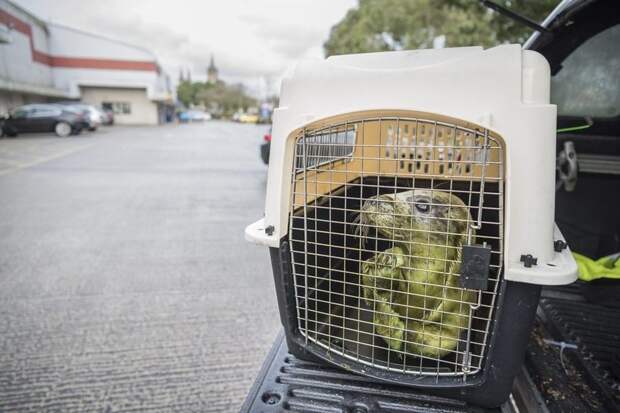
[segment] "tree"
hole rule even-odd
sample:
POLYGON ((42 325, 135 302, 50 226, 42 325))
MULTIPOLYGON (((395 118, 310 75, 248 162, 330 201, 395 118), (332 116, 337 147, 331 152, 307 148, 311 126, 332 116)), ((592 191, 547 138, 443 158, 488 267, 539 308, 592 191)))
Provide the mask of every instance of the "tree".
POLYGON ((195 100, 199 87, 198 83, 193 83, 187 80, 183 80, 178 84, 177 89, 177 98, 184 106, 188 106, 197 102, 195 100))
POLYGON ((228 85, 219 79, 216 83, 194 82, 183 80, 177 87, 177 95, 178 99, 184 106, 201 105, 215 115, 222 116, 229 116, 239 109, 246 111, 249 107, 257 106, 257 100, 247 94, 243 85, 239 84, 228 85))
MULTIPOLYGON (((522 43, 531 34, 531 29, 489 10, 475 0, 359 0, 359 6, 348 11, 343 20, 332 27, 329 38, 324 45, 326 55, 406 49, 431 48, 436 37, 445 36, 445 47, 480 45, 487 47, 502 43, 522 43)), ((559 2, 556 0, 500 0, 499 3, 536 21, 541 21, 553 8, 559 2)))

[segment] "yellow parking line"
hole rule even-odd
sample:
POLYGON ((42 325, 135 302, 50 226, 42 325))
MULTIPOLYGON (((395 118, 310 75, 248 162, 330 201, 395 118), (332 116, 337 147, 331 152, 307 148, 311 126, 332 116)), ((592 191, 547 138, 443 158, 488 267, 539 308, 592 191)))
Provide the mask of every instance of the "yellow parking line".
POLYGON ((82 150, 86 149, 94 144, 94 142, 75 147, 58 153, 34 160, 29 162, 19 163, 12 167, 8 169, 0 171, 0 176, 6 175, 16 171, 24 169, 47 162, 56 159, 61 158, 82 150))

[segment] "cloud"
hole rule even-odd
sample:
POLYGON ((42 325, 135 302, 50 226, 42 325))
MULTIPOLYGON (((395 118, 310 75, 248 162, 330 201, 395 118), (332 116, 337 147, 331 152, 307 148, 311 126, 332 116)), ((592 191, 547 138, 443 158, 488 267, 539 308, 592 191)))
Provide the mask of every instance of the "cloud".
POLYGON ((289 22, 276 22, 272 16, 258 16, 242 15, 241 18, 248 23, 253 33, 259 38, 266 42, 273 51, 283 57, 289 59, 296 59, 302 57, 309 49, 318 44, 322 44, 325 34, 321 28, 314 25, 299 25, 289 22))

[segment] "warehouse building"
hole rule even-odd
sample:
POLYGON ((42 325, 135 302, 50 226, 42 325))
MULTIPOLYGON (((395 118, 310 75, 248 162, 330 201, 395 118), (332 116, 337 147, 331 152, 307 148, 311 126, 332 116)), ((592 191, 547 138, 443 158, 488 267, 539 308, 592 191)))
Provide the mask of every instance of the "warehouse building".
POLYGON ((169 77, 163 72, 154 55, 148 50, 122 42, 60 25, 44 22, 8 0, 0 0, 0 114, 5 114, 14 107, 28 103, 64 100, 79 100, 83 102, 112 109, 115 114, 115 122, 122 124, 157 124, 170 120, 174 105, 174 99, 169 77))

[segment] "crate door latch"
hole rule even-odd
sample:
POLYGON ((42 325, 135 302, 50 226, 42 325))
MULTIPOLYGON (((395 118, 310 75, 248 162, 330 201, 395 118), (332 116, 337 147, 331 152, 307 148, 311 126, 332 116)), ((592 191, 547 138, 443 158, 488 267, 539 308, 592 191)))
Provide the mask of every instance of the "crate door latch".
POLYGON ((475 245, 466 245, 462 247, 462 260, 460 268, 460 274, 459 281, 462 288, 474 290, 487 290, 488 286, 491 252, 491 247, 486 245, 475 245))

